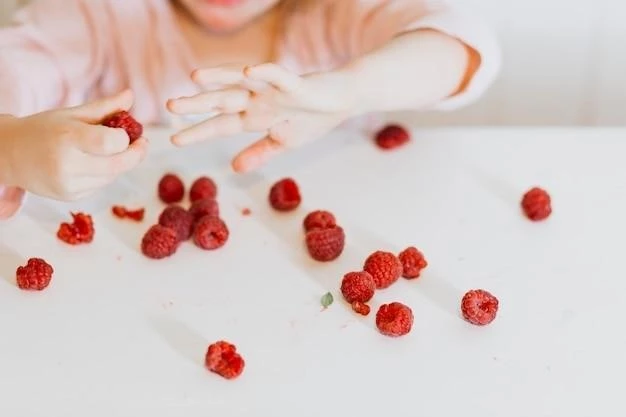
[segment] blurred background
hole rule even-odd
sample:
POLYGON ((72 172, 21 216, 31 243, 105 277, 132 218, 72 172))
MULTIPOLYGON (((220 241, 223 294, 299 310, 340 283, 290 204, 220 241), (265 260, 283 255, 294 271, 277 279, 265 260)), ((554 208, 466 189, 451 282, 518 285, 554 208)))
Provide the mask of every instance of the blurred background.
MULTIPOLYGON (((626 126, 626 37, 626 2, 619 0, 454 0, 450 1, 473 9, 488 20, 498 34, 503 51, 503 68, 497 83, 481 101, 465 109, 447 114, 422 114, 420 119, 424 125, 597 125, 626 126)), ((0 23, 6 22, 14 8, 29 0, 0 0, 0 23)), ((409 117, 406 113, 399 118, 409 117)))

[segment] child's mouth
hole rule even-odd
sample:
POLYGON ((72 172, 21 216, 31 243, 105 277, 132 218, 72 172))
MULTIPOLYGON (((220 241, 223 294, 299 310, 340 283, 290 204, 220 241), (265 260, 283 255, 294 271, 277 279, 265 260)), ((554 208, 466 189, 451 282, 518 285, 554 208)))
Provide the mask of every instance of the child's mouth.
POLYGON ((228 7, 235 6, 241 4, 241 3, 246 0, 205 0, 205 2, 211 5, 228 7))

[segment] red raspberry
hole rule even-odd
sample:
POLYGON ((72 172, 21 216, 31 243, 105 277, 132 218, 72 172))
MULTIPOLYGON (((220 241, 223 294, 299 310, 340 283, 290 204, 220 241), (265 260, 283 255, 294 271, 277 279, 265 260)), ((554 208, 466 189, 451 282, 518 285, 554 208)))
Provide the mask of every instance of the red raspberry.
POLYGON ((123 206, 112 206, 112 214, 121 219, 127 218, 139 222, 143 221, 145 213, 145 209, 143 208, 138 209, 134 210, 129 210, 123 206))
POLYGON ((486 325, 492 322, 496 317, 499 305, 498 299, 490 293, 484 290, 478 289, 468 291, 463 297, 461 303, 461 308, 462 314, 465 320, 472 324, 482 326, 486 325))
POLYGON ((207 369, 221 376, 226 379, 233 379, 238 377, 243 372, 245 365, 245 361, 237 351, 236 346, 225 341, 219 341, 209 345, 205 358, 205 365, 207 369))
POLYGON ((180 242, 188 240, 191 235, 194 218, 187 210, 177 205, 171 205, 163 210, 159 217, 158 222, 161 226, 167 227, 176 231, 177 237, 180 242))
POLYGON ((121 111, 116 113, 105 119, 102 123, 102 125, 113 128, 121 128, 125 130, 128 135, 131 144, 142 136, 143 132, 143 126, 136 120, 135 120, 131 114, 125 111, 121 111))
POLYGON ((405 144, 410 140, 410 136, 408 131, 404 128, 398 125, 388 125, 379 131, 376 136, 375 140, 377 145, 381 148, 387 150, 393 149, 401 146, 405 144))
POLYGON ((303 226, 306 232, 316 228, 331 228, 336 226, 336 220, 335 216, 331 213, 327 211, 323 210, 315 210, 317 211, 310 212, 305 218, 303 222, 303 226))
POLYGON ((377 289, 383 289, 388 287, 398 280, 403 271, 402 263, 400 261, 393 253, 381 251, 376 251, 369 256, 365 261, 363 269, 373 277, 377 289))
POLYGON ((177 251, 179 242, 176 231, 167 227, 158 224, 152 226, 145 234, 142 239, 141 246, 142 253, 149 258, 154 259, 162 259, 171 256, 177 251))
POLYGON ((373 277, 367 272, 350 272, 344 275, 341 286, 341 292, 347 302, 352 303, 356 301, 364 303, 372 299, 375 291, 375 283, 373 277))
POLYGON ((295 209, 301 204, 301 197, 297 183, 292 178, 285 178, 274 184, 270 189, 269 198, 270 203, 273 208, 279 211, 290 211, 295 209))
POLYGON ((401 252, 398 257, 403 267, 403 272, 402 274, 404 278, 410 279, 419 277, 422 270, 427 267, 428 264, 422 253, 418 249, 414 247, 409 247, 401 252))
POLYGON ((523 211, 528 218, 533 221, 540 221, 549 217, 552 211, 551 204, 551 197, 546 191, 535 186, 524 194, 521 204, 523 211))
POLYGON ((207 177, 200 177, 194 181, 190 189, 190 199, 192 203, 198 200, 208 198, 215 199, 217 195, 217 186, 211 178, 207 177))
POLYGON ((306 233, 305 241, 309 253, 312 258, 321 262, 326 262, 334 260, 340 256, 343 251, 345 244, 345 235, 343 229, 339 226, 325 229, 314 229, 306 233))
POLYGON ((370 306, 362 302, 356 301, 351 304, 353 311, 361 315, 365 316, 369 315, 370 311, 370 306))
POLYGON ((204 216, 195 225, 193 233, 194 237, 194 243, 199 247, 206 250, 213 250, 222 247, 227 241, 229 237, 229 230, 227 226, 220 218, 211 216, 204 216))
POLYGON ((219 217, 219 206, 216 200, 208 198, 206 199, 197 200, 191 204, 189 212, 193 217, 195 222, 196 221, 205 216, 219 217))
POLYGON ((177 203, 183 200, 185 192, 185 188, 183 183, 181 179, 177 176, 173 174, 167 174, 163 176, 158 185, 158 193, 159 197, 164 203, 168 204, 177 203))
POLYGON ((398 302, 391 302, 393 303, 381 305, 376 315, 376 325, 380 332, 384 335, 392 337, 398 337, 408 334, 411 330, 414 321, 412 310, 407 306, 398 302))
POLYGON ((72 217, 73 221, 72 223, 62 222, 57 232, 57 237, 64 242, 73 245, 77 245, 92 242, 95 232, 92 218, 90 215, 82 213, 70 213, 72 217))
POLYGON ((19 266, 16 271, 16 281, 19 288, 25 290, 31 290, 40 291, 48 287, 54 272, 54 268, 41 258, 30 258, 25 266, 19 266))

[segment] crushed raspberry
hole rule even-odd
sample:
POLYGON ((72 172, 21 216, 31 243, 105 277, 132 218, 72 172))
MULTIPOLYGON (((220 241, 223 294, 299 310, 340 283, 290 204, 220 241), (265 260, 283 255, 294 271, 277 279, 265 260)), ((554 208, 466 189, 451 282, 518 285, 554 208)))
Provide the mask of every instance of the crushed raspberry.
POLYGON ((23 290, 28 290, 41 291, 48 287, 53 275, 54 271, 53 267, 44 260, 40 258, 30 258, 25 266, 19 266, 16 271, 16 281, 19 288, 23 290))
POLYGON ((269 198, 270 203, 273 208, 279 211, 290 211, 295 209, 301 204, 301 197, 297 183, 292 178, 285 178, 275 183, 270 189, 269 198))
POLYGON ((243 208, 241 211, 242 215, 245 216, 250 216, 252 212, 251 213, 251 209, 247 208, 243 208))
POLYGON ((121 219, 130 219, 139 222, 143 221, 145 214, 145 209, 143 208, 138 209, 134 210, 130 210, 123 206, 113 206, 112 211, 113 215, 121 219))
POLYGON ((207 369, 221 376, 226 379, 233 379, 238 377, 243 372, 245 365, 245 361, 237 351, 236 346, 225 341, 219 341, 209 345, 205 358, 205 365, 207 369))
POLYGON ((208 198, 206 199, 197 200, 191 204, 189 212, 193 217, 195 222, 196 221, 205 216, 219 217, 219 206, 216 200, 208 198))
POLYGON ((376 136, 375 140, 377 145, 381 148, 387 150, 393 149, 401 146, 407 143, 410 139, 410 135, 408 131, 404 128, 398 125, 388 125, 379 131, 376 136))
POLYGON ((142 124, 137 121, 131 114, 126 111, 121 111, 116 113, 105 119, 102 123, 102 125, 113 128, 121 128, 125 130, 128 135, 131 144, 142 136, 143 132, 143 128, 142 124))
POLYGON ((211 199, 215 199, 217 195, 217 186, 211 178, 207 177, 200 177, 193 182, 190 191, 190 199, 192 203, 198 200, 210 198, 211 199))
POLYGON ((183 183, 181 179, 177 176, 173 174, 166 174, 160 179, 158 186, 158 193, 159 197, 164 203, 169 204, 177 203, 182 201, 184 197, 185 192, 185 188, 183 183))
POLYGON ((538 187, 534 187, 525 193, 522 199, 521 206, 526 216, 533 221, 540 221, 549 217, 552 211, 550 195, 544 190, 538 187))
POLYGON ((188 240, 191 235, 194 218, 187 210, 177 205, 172 205, 165 208, 159 216, 158 223, 163 226, 172 229, 176 232, 178 240, 182 242, 183 241, 188 240))
POLYGON ((72 223, 62 222, 57 232, 57 237, 64 242, 73 245, 83 244, 92 242, 95 232, 92 218, 90 215, 83 213, 70 213, 72 217, 73 221, 72 223))
POLYGON ((229 230, 225 223, 220 218, 211 216, 203 217, 195 224, 193 233, 194 243, 199 247, 206 250, 213 250, 222 247, 227 241, 229 237, 229 230))
POLYGON ((496 317, 499 305, 499 302, 497 298, 487 291, 479 289, 468 291, 463 297, 461 303, 461 308, 462 314, 465 320, 472 324, 482 326, 486 325, 492 322, 496 317))
POLYGON ((381 251, 376 251, 367 258, 364 264, 363 270, 371 274, 375 282, 377 289, 383 289, 388 287, 398 280, 403 271, 402 263, 400 261, 393 253, 381 251))
POLYGON ((315 210, 317 211, 310 212, 305 218, 303 222, 303 227, 307 232, 313 229, 318 228, 331 228, 336 226, 336 220, 335 216, 331 213, 327 211, 323 210, 315 210))
POLYGON ((310 256, 315 260, 322 262, 326 262, 334 260, 340 256, 343 251, 345 244, 345 234, 343 229, 339 226, 325 229, 314 229, 306 233, 305 242, 310 256))
POLYGON ((171 256, 177 251, 179 243, 176 231, 167 227, 157 224, 151 227, 145 234, 142 239, 141 246, 142 253, 149 258, 154 259, 162 259, 171 256))
POLYGON ((371 310, 369 305, 365 304, 364 302, 356 301, 351 304, 353 311, 361 315, 365 316, 369 315, 370 311, 371 310))
POLYGON ((376 315, 376 325, 381 334, 392 337, 398 337, 408 334, 411 330, 414 319, 412 311, 408 306, 398 302, 391 302, 393 303, 381 305, 376 315))
POLYGON ((398 257, 402 264, 403 270, 402 277, 409 279, 418 278, 422 270, 428 266, 428 264, 422 253, 418 249, 414 247, 409 247, 401 252, 398 257))
POLYGON ((375 292, 375 283, 373 277, 367 272, 350 272, 344 275, 341 286, 341 292, 347 302, 350 303, 357 301, 364 303, 372 299, 375 292))

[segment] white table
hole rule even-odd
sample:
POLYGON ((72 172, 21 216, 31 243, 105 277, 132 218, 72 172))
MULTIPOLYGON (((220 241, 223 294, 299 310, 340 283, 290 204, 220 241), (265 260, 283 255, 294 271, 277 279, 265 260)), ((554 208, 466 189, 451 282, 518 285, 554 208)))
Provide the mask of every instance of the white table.
POLYGON ((150 136, 156 149, 144 165, 95 198, 80 203, 59 205, 32 198, 20 217, 0 225, 0 288, 0 416, 164 416, 421 416, 540 417, 624 416, 623 377, 626 372, 626 303, 626 220, 626 130, 459 129, 415 131, 413 144, 398 152, 382 153, 358 134, 342 132, 278 160, 256 174, 240 177, 229 172, 228 159, 247 139, 239 138, 167 153, 166 132, 154 131, 150 136), (188 182, 204 172, 219 181, 221 210, 232 232, 226 248, 206 253, 187 243, 170 260, 152 261, 138 253, 139 239, 162 208, 153 191, 161 173, 171 169, 182 174, 188 182), (370 317, 355 316, 336 291, 344 272, 360 269, 366 256, 375 249, 398 250, 417 244, 431 264, 418 281, 402 281, 375 296, 370 317), (332 210, 347 231, 347 249, 338 261, 326 265, 310 261, 302 245, 301 219, 310 210, 319 208, 332 210), (227 382, 202 368, 207 344, 222 338, 235 342, 248 363, 240 379, 227 382), (501 307, 497 320, 483 329, 460 320, 459 299, 469 288, 485 288, 499 297, 501 307), (395 340, 376 333, 373 314, 382 302, 402 301, 414 308, 415 326, 409 336, 395 340), (13 283, 15 268, 31 255, 47 258, 56 269, 52 285, 42 293, 20 292, 13 283), (90 246, 70 247, 56 240, 55 230, 70 210, 85 210, 95 215, 96 240, 90 246), (291 175, 300 183, 304 199, 302 207, 293 214, 277 214, 268 207, 266 193, 273 180, 291 175), (519 199, 524 191, 537 183, 552 193, 554 214, 546 223, 531 223, 519 214, 519 199), (114 219, 108 210, 116 203, 147 206, 147 221, 139 225, 114 219), (322 312, 319 299, 327 291, 334 291, 336 303, 322 312), (240 215, 245 206, 253 210, 250 217, 240 215))

